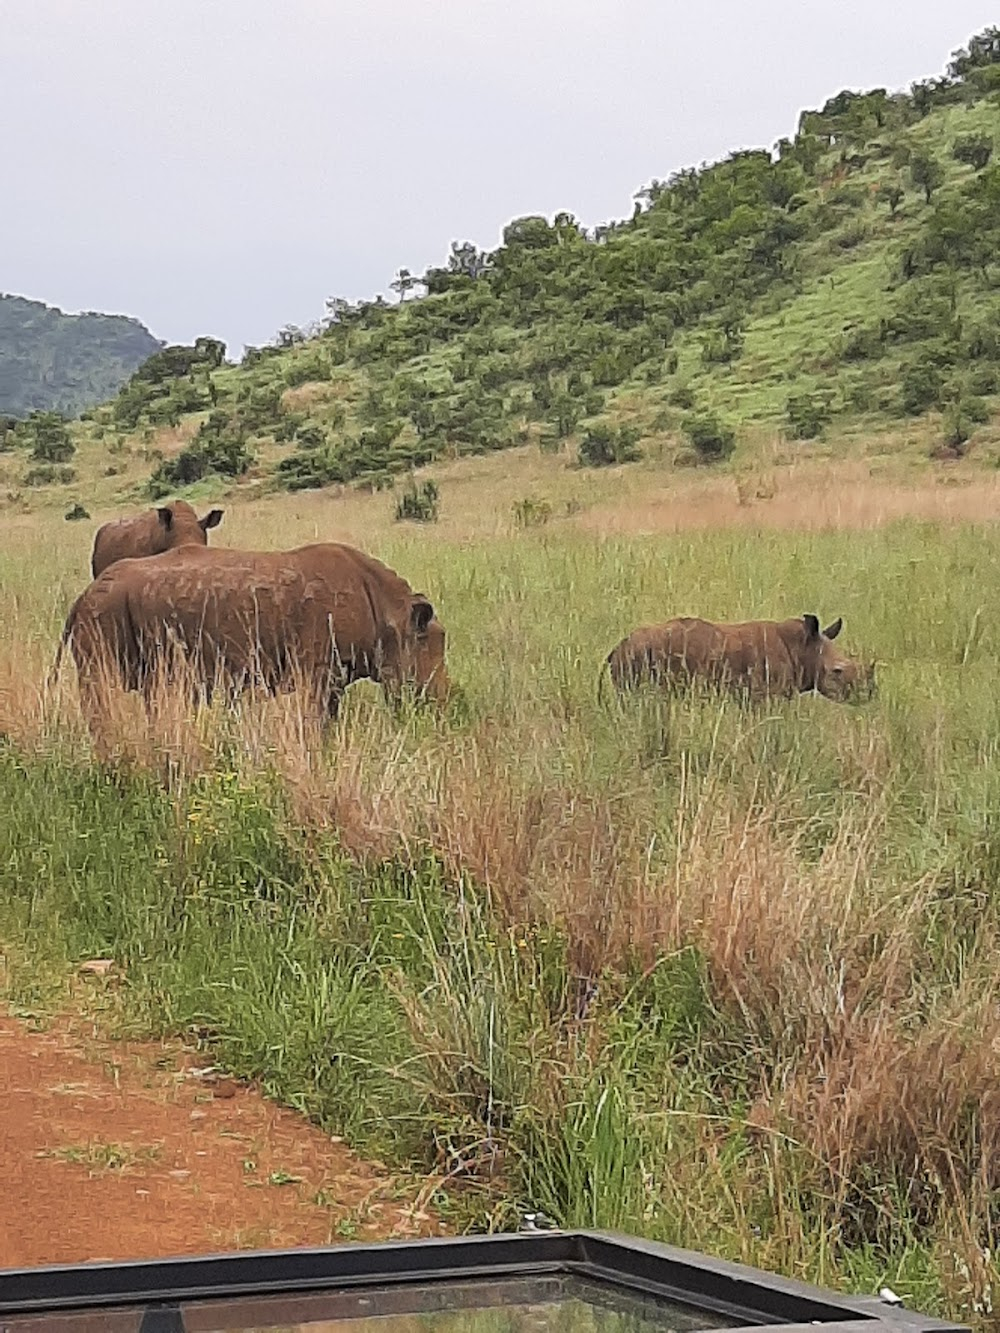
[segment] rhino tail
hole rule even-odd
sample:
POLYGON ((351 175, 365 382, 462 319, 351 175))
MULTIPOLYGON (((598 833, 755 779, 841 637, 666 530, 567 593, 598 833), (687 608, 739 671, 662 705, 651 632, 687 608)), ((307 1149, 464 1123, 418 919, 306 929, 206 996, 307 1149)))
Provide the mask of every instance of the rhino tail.
POLYGON ((64 654, 73 630, 80 600, 79 596, 70 608, 59 642, 53 664, 46 678, 46 690, 51 691, 57 682, 64 654))
POLYGON ((604 707, 607 697, 608 681, 610 677, 611 658, 613 654, 609 654, 607 658, 603 661, 599 670, 597 689, 597 701, 599 707, 604 707))

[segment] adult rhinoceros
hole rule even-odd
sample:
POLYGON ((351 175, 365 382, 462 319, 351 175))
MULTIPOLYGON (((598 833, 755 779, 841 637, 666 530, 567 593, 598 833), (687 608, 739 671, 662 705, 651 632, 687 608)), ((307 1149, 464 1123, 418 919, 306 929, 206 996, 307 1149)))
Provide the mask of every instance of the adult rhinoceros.
POLYGON ((219 524, 223 515, 223 510, 213 509, 200 520, 190 504, 182 499, 135 516, 112 521, 101 526, 95 536, 91 562, 94 579, 117 560, 152 556, 187 545, 207 546, 207 531, 219 524))
POLYGON ((118 561, 86 588, 69 612, 59 653, 68 642, 77 665, 83 709, 96 736, 99 732, 106 684, 149 693, 157 676, 183 662, 206 697, 218 683, 233 693, 255 683, 273 692, 306 688, 308 709, 334 715, 342 692, 354 679, 371 678, 395 696, 407 685, 439 701, 446 698, 445 633, 429 600, 381 562, 349 546, 324 542, 285 552, 249 552, 189 546, 151 557, 118 561))
POLYGON ((727 624, 686 617, 635 630, 617 645, 605 660, 613 682, 620 690, 645 682, 679 683, 701 680, 749 694, 753 698, 788 697, 802 691, 816 691, 832 699, 842 700, 861 689, 871 690, 874 684, 874 665, 864 666, 840 653, 833 643, 843 626, 840 618, 822 632, 817 616, 810 614, 780 622, 766 621, 727 624))

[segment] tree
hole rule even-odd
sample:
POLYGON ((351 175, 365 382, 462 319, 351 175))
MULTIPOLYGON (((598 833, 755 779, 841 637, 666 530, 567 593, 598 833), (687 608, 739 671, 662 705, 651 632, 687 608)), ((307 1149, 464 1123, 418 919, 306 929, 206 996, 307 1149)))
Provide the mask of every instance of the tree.
POLYGON ((194 349, 198 360, 213 369, 220 367, 225 359, 226 351, 226 344, 221 340, 205 336, 195 338, 194 349))
POLYGON ((407 293, 413 290, 419 284, 419 279, 414 277, 408 268, 400 268, 394 280, 389 284, 390 288, 398 294, 400 303, 404 301, 407 293))
POLYGON ((926 202, 930 203, 934 191, 944 182, 945 176, 944 170, 939 161, 930 154, 922 153, 916 153, 911 156, 909 167, 910 177, 915 188, 923 189, 926 202))
POLYGON ((982 171, 988 164, 993 154, 993 142, 992 137, 984 133, 980 133, 959 137, 952 146, 952 155, 954 159, 965 164, 972 166, 975 171, 982 171))
POLYGON ((32 442, 31 458, 40 462, 51 463, 64 463, 76 452, 65 421, 58 413, 38 411, 30 414, 25 424, 32 442))
POLYGON ((891 216, 895 217, 898 206, 904 198, 905 192, 901 182, 897 179, 880 182, 876 194, 878 199, 887 203, 891 216))
POLYGON ((721 421, 713 414, 705 413, 687 416, 682 423, 682 427, 694 449, 700 462, 709 463, 725 461, 731 456, 735 448, 735 432, 728 424, 721 421))
POLYGON ((987 66, 1000 64, 1000 27, 990 26, 970 40, 968 48, 961 48, 952 54, 952 59, 948 66, 948 72, 951 77, 957 79, 965 79, 973 70, 987 66))

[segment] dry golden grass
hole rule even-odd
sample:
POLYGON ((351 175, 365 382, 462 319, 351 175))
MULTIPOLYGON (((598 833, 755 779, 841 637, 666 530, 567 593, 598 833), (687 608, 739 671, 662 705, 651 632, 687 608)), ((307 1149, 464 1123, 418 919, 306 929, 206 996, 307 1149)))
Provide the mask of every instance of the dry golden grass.
MULTIPOLYGON (((970 470, 855 459, 716 474, 641 466, 593 474, 531 449, 435 466, 444 504, 440 523, 427 528, 392 523, 390 496, 346 490, 229 501, 213 545, 272 548, 319 540, 350 541, 383 556, 443 604, 453 659, 475 702, 467 721, 393 715, 374 686, 352 689, 340 719, 323 741, 295 695, 193 712, 180 692, 159 688, 148 712, 135 697, 109 702, 108 726, 115 763, 156 772, 179 793, 225 754, 251 784, 262 771, 279 775, 294 823, 312 832, 331 831, 355 860, 418 865, 432 851, 453 884, 472 882, 484 891, 499 927, 526 936, 546 926, 565 932, 572 973, 590 987, 630 966, 646 970, 692 946, 704 962, 713 1004, 730 1018, 761 1074, 740 1127, 763 1147, 751 1174, 766 1191, 789 1166, 776 1145, 792 1144, 811 1164, 793 1185, 828 1200, 845 1233, 869 1212, 880 1217, 879 1182, 902 1183, 915 1217, 937 1219, 931 1233, 942 1278, 984 1308, 997 1277, 988 1257, 993 1200, 1000 1185, 1000 1106, 993 1076, 1000 1051, 1000 989, 993 964, 1000 935, 991 915, 975 928, 959 962, 941 960, 931 943, 947 885, 963 885, 948 847, 968 803, 987 802, 998 750, 987 666, 993 638, 980 575, 1000 497, 1000 477, 970 470), (594 703, 594 670, 618 625, 617 596, 686 556, 691 598, 728 585, 755 596, 772 575, 800 595, 789 569, 811 569, 805 588, 824 588, 851 559, 834 539, 846 530, 872 542, 856 604, 889 664, 886 702, 856 713, 823 702, 762 715, 707 703, 651 721, 630 708, 602 713, 594 703), (510 505, 524 495, 551 503, 554 516, 540 531, 517 535, 510 505), (931 647, 909 627, 913 611, 925 618, 931 647), (950 808, 949 784, 968 779, 968 792, 950 808), (928 826, 943 850, 916 845, 928 826), (780 576, 769 561, 792 551, 780 576), (970 533, 969 552, 950 537, 970 533)), ((70 667, 52 688, 44 684, 65 606, 84 583, 93 527, 16 514, 6 521, 0 600, 0 730, 22 749, 87 748, 70 667)), ((409 992, 403 1005, 427 1040, 464 1039, 461 1005, 446 1033, 409 992)), ((768 1243, 786 1267, 802 1218, 789 1213, 768 1243)), ((722 1132, 707 1111, 703 1157, 722 1164, 722 1132)), ((571 1042, 553 1050, 553 1098, 559 1097, 571 1042)))

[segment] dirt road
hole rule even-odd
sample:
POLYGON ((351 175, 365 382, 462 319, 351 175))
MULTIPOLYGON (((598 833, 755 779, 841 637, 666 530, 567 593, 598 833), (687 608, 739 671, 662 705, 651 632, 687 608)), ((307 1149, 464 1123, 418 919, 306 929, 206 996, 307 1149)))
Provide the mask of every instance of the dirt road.
POLYGON ((441 1225, 422 1208, 411 1183, 407 1199, 386 1169, 363 1160, 292 1112, 274 1105, 252 1089, 201 1071, 210 1061, 175 1044, 121 1043, 94 1038, 83 1020, 57 1020, 40 1030, 0 1014, 0 1267, 175 1255, 231 1249, 319 1245, 351 1238, 366 1240, 439 1233, 441 1225))

